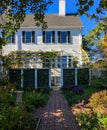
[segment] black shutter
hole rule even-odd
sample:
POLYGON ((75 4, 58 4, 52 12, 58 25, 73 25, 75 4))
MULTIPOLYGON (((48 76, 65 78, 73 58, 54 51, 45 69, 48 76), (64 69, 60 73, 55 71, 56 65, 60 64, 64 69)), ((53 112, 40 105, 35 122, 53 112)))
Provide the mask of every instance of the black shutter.
POLYGON ((35 43, 35 31, 32 31, 32 43, 35 43))
POLYGON ((42 34, 43 42, 44 44, 45 42, 45 32, 44 30, 42 34))
POLYGON ((70 43, 70 31, 68 31, 68 43, 70 43))
POLYGON ((25 43, 25 31, 22 31, 22 43, 25 43))
POLYGON ((52 31, 52 43, 55 43, 55 31, 52 31))
POLYGON ((58 31, 58 42, 59 44, 61 42, 60 37, 61 39, 60 32, 61 31, 58 31))

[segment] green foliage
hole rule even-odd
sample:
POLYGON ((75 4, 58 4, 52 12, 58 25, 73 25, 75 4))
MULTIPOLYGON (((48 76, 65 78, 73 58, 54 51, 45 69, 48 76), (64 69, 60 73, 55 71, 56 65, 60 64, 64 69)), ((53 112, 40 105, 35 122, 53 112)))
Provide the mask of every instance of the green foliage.
POLYGON ((64 94, 70 106, 74 106, 76 103, 84 101, 86 103, 87 103, 89 99, 93 92, 94 93, 98 91, 100 90, 96 87, 90 86, 82 86, 84 89, 84 93, 79 94, 73 93, 73 92, 69 90, 63 91, 64 94))
POLYGON ((107 0, 101 0, 99 1, 99 5, 96 9, 95 7, 95 11, 91 12, 93 13, 91 14, 90 15, 88 11, 92 8, 91 7, 95 5, 95 1, 93 0, 78 0, 76 5, 78 6, 78 12, 82 15, 83 14, 87 14, 89 17, 91 15, 92 18, 96 18, 101 17, 101 14, 103 14, 104 11, 107 11, 107 0), (100 13, 100 16, 97 15, 99 15, 100 13))
POLYGON ((29 92, 27 91, 26 90, 23 96, 23 103, 25 107, 27 110, 27 111, 31 111, 35 108, 43 107, 46 103, 49 97, 49 93, 45 92, 44 93, 42 92, 38 92, 34 90, 34 91, 29 92))
POLYGON ((5 130, 15 130, 13 129, 20 130, 18 129, 23 130, 23 129, 26 130, 31 130, 31 129, 33 130, 34 128, 35 123, 35 119, 31 117, 30 113, 28 113, 23 105, 15 106, 15 103, 16 97, 14 93, 15 87, 11 85, 12 86, 0 86, 0 129, 5 130))
POLYGON ((14 91, 15 89, 11 84, 11 87, 5 86, 0 86, 0 110, 3 105, 9 106, 10 105, 14 105, 15 99, 14 91))
MULTIPOLYGON (((26 15, 26 12, 28 12, 32 14, 34 14, 35 24, 37 26, 42 26, 40 27, 45 28, 47 27, 47 23, 44 20, 44 12, 47 8, 47 5, 51 4, 53 2, 50 0, 37 0, 39 1, 32 0, 28 1, 24 0, 20 1, 16 0, 9 1, 11 0, 5 0, 0 2, 0 14, 2 23, 1 21, 0 26, 1 30, 2 28, 2 33, 3 39, 8 36, 11 35, 20 28, 20 26, 23 22, 26 15)), ((0 42, 0 47, 2 47, 2 45, 5 45, 4 42, 0 42)))
MULTIPOLYGON (((97 75, 92 77, 92 82, 91 80, 92 84, 93 85, 100 89, 101 90, 106 89, 107 91, 107 79, 106 81, 107 77, 107 73, 106 69, 103 68, 99 73, 100 75, 101 73, 101 75, 97 77, 97 75)), ((97 70, 96 71, 97 73, 97 70)))
POLYGON ((55 58, 56 58, 60 55, 60 51, 49 51, 45 52, 41 52, 40 54, 40 58, 42 61, 43 63, 44 61, 43 66, 46 66, 50 67, 51 66, 51 62, 54 62, 55 58))
POLYGON ((83 130, 106 130, 107 128, 107 109, 106 111, 107 107, 107 91, 105 90, 95 93, 93 93, 91 97, 89 99, 88 105, 87 103, 84 107, 84 111, 81 112, 80 110, 79 113, 76 114, 76 118, 79 124, 83 130))
POLYGON ((92 44, 97 45, 98 45, 98 40, 102 38, 101 37, 104 35, 101 36, 101 34, 104 32, 106 32, 106 21, 101 21, 97 24, 96 28, 92 29, 89 33, 85 38, 85 39, 89 44, 87 45, 94 45, 92 44))
POLYGON ((26 110, 23 106, 15 106, 17 107, 10 106, 6 107, 4 106, 0 112, 0 126, 1 124, 0 128, 3 130, 32 130, 30 129, 34 130, 35 122, 35 121, 31 116, 26 110))
POLYGON ((78 114, 76 118, 79 123, 80 127, 81 125, 82 130, 106 130, 107 128, 107 115, 103 114, 102 114, 91 112, 91 114, 90 114, 86 112, 82 112, 78 114))
POLYGON ((41 59, 42 62, 48 62, 48 63, 52 62, 53 59, 60 55, 60 52, 58 51, 53 51, 47 52, 37 51, 39 52, 35 51, 29 51, 20 50, 16 51, 13 51, 11 52, 7 55, 1 57, 1 58, 3 62, 3 66, 7 68, 19 68, 28 67, 30 63, 31 64, 35 64, 33 63, 38 62, 38 59, 41 59), (47 60, 49 61, 46 61, 47 60))
POLYGON ((78 65, 78 59, 75 55, 75 57, 73 57, 72 61, 73 59, 73 67, 77 67, 78 65))
MULTIPOLYGON (((82 57, 82 66, 87 67, 89 67, 90 61, 89 62, 90 59, 88 55, 88 52, 86 51, 82 48, 81 47, 82 57)), ((84 48, 86 49, 85 46, 84 48)))
POLYGON ((83 43, 85 40, 85 50, 89 50, 87 51, 91 50, 91 54, 89 53, 91 58, 92 58, 92 54, 95 55, 94 51, 95 52, 96 50, 92 50, 92 49, 88 47, 90 46, 96 45, 94 46, 96 46, 98 50, 97 50, 97 54, 98 54, 102 53, 101 49, 100 49, 98 44, 101 44, 101 41, 100 40, 105 36, 107 36, 107 16, 106 18, 107 12, 107 0, 102 0, 98 1, 98 6, 95 8, 93 9, 95 10, 91 11, 90 12, 91 8, 95 7, 96 2, 95 0, 78 0, 77 3, 78 11, 77 11, 79 14, 87 16, 90 20, 94 19, 95 21, 95 27, 91 30, 89 32, 87 36, 85 37, 83 43))
POLYGON ((14 90, 17 89, 13 86, 9 84, 8 86, 0 86, 0 129, 3 130, 35 130, 35 126, 37 123, 38 119, 31 116, 31 112, 32 110, 44 105, 47 101, 49 96, 49 92, 43 91, 30 90, 30 88, 25 91, 23 97, 23 102, 20 104, 16 106, 15 105, 16 95, 15 97, 14 90))
POLYGON ((41 52, 40 55, 41 60, 46 60, 44 59, 49 58, 50 63, 51 62, 53 57, 53 59, 56 58, 60 53, 60 51, 48 51, 46 52, 41 52))

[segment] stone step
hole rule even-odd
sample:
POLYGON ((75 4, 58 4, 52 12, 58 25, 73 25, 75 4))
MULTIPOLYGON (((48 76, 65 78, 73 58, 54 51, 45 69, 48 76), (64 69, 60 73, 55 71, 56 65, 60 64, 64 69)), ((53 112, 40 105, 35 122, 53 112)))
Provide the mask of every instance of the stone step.
POLYGON ((52 86, 52 90, 60 90, 61 87, 59 86, 52 86))

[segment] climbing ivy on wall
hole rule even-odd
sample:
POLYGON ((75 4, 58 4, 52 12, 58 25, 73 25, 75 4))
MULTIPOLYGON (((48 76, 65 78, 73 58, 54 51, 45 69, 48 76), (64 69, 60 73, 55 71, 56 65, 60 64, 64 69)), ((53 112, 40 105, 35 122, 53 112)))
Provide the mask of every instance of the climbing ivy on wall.
POLYGON ((1 57, 3 62, 3 66, 7 68, 24 68, 22 67, 27 68, 28 66, 26 65, 30 64, 34 64, 34 63, 37 59, 41 59, 42 62, 46 61, 47 58, 49 63, 50 62, 52 61, 52 58, 54 58, 58 56, 59 54, 60 56, 60 52, 58 51, 50 51, 46 52, 38 51, 28 51, 20 50, 22 51, 17 50, 19 51, 13 51, 11 52, 7 55, 1 57))
POLYGON ((40 56, 40 60, 41 59, 43 63, 43 67, 48 67, 49 68, 51 66, 51 62, 53 62, 55 58, 59 56, 60 54, 60 52, 58 51, 50 51, 52 52, 46 51, 48 52, 41 52, 40 56))

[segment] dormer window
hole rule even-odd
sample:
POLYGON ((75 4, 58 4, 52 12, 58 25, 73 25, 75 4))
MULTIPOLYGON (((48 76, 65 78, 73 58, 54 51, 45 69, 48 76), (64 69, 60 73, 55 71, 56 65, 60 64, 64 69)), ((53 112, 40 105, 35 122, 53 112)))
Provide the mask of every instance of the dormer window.
POLYGON ((22 34, 22 43, 35 43, 35 31, 23 31, 22 34))

